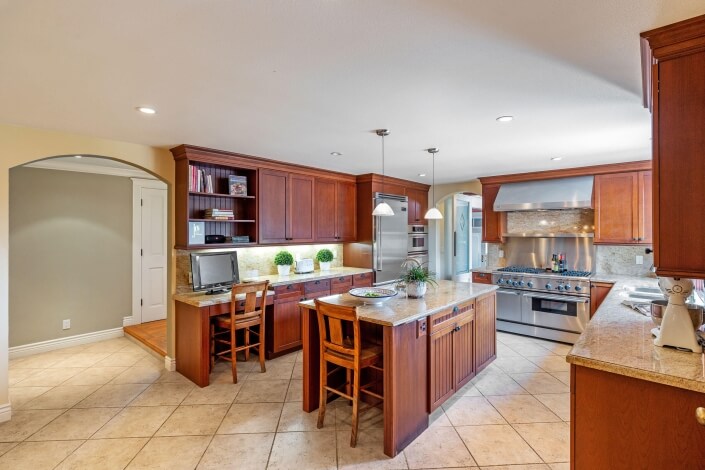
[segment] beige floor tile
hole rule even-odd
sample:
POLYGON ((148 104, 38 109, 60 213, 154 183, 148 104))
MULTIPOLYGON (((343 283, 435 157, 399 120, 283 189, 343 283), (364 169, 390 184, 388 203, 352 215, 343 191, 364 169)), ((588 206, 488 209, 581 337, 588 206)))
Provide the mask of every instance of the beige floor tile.
POLYGON ((264 402, 281 403, 285 401, 286 395, 289 385, 289 380, 250 381, 249 379, 243 382, 242 387, 235 400, 236 403, 259 403, 264 402))
POLYGON ((142 352, 135 351, 133 352, 115 352, 104 358, 95 365, 100 366, 125 366, 129 367, 133 365, 143 358, 146 353, 142 352))
POLYGON ((74 354, 66 358, 51 365, 50 368, 63 368, 90 367, 109 356, 112 353, 102 353, 96 352, 92 353, 86 352, 79 352, 81 353, 74 354))
POLYGON ((52 469, 68 456, 84 442, 80 440, 73 441, 24 442, 18 445, 5 454, 0 459, 0 469, 30 469, 35 470, 52 469))
POLYGON ((536 398, 560 418, 566 421, 570 421, 570 393, 565 393, 561 394, 540 394, 534 395, 536 398))
POLYGON ((50 367, 57 363, 69 358, 72 354, 55 352, 51 351, 46 353, 29 356, 10 361, 10 369, 45 369, 50 367))
MULTIPOLYGON (((210 384, 233 384, 232 373, 230 367, 226 370, 214 370, 210 375, 209 380, 210 384)), ((234 385, 242 385, 246 381, 250 374, 247 372, 238 369, 238 383, 234 385)))
POLYGON ((32 376, 39 373, 43 369, 31 369, 9 369, 8 378, 10 387, 17 384, 23 380, 32 376))
POLYGON ((188 379, 178 372, 174 371, 168 371, 164 370, 161 375, 157 382, 164 383, 173 383, 190 384, 194 383, 188 379))
POLYGON ((13 411, 11 420, 6 422, 0 423, 0 442, 13 442, 22 441, 39 430, 64 412, 64 410, 32 410, 28 411, 13 411))
POLYGON ((318 413, 314 412, 308 413, 302 410, 302 402, 293 402, 284 404, 277 429, 278 432, 307 431, 332 431, 336 429, 335 409, 330 407, 331 416, 326 417, 323 428, 317 429, 317 423, 318 413))
POLYGON ((279 357, 267 361, 267 363, 295 363, 298 356, 302 351, 294 351, 296 352, 289 353, 279 357))
POLYGON ((429 417, 429 426, 452 426, 452 425, 444 411, 442 407, 438 407, 437 409, 433 411, 429 417))
POLYGON ((510 348, 524 357, 536 357, 553 356, 554 353, 536 343, 525 344, 513 344, 509 346, 510 348))
POLYGON ((148 387, 146 384, 122 384, 118 385, 110 384, 106 384, 84 399, 75 406, 80 408, 103 407, 124 407, 148 387))
POLYGON ((302 380, 303 378, 303 363, 301 362, 296 362, 292 373, 292 379, 297 379, 302 380))
POLYGON ((474 384, 470 383, 468 383, 455 393, 460 396, 482 396, 482 393, 476 388, 474 384))
POLYGON ((512 374, 513 373, 542 372, 542 370, 536 365, 524 357, 505 357, 503 358, 498 358, 492 363, 497 367, 506 373, 512 374))
POLYGON ((22 387, 29 386, 56 386, 61 384, 84 370, 84 368, 62 368, 58 369, 47 369, 38 374, 32 376, 19 382, 17 385, 22 387))
POLYGON ((513 334, 504 332, 498 332, 497 337, 498 341, 508 345, 517 344, 532 344, 535 342, 533 338, 513 334))
POLYGON ((64 409, 72 407, 98 389, 101 385, 60 385, 50 390, 27 403, 23 407, 23 409, 64 409))
POLYGON ((499 465, 508 465, 542 463, 541 459, 510 425, 495 425, 493 426, 467 426, 455 427, 458 433, 465 443, 468 449, 478 464, 482 466, 499 465))
POLYGON ((63 440, 84 440, 89 438, 114 416, 119 410, 115 408, 91 408, 87 409, 72 409, 67 411, 33 435, 27 440, 32 441, 63 440))
POLYGON ((123 372, 116 376, 111 381, 112 384, 125 384, 132 383, 151 384, 155 382, 160 378, 162 371, 159 367, 151 366, 134 366, 130 367, 125 367, 123 372))
POLYGON ((174 405, 179 405, 192 390, 196 385, 192 383, 187 384, 179 383, 156 383, 151 385, 141 394, 131 402, 129 406, 151 406, 174 405))
POLYGON ((177 437, 156 437, 150 440, 140 451, 135 457, 127 468, 130 469, 161 469, 170 470, 191 469, 195 468, 209 444, 211 436, 179 436, 177 437))
POLYGON ((499 395, 505 395, 528 394, 521 386, 508 375, 504 373, 500 373, 492 372, 484 375, 476 379, 473 379, 473 385, 481 394, 486 396, 499 395))
POLYGON ((569 460, 570 456, 569 423, 535 423, 533 424, 520 424, 514 425, 515 429, 531 446, 545 462, 565 462, 569 460))
POLYGON ((13 448, 18 444, 14 442, 7 442, 5 443, 0 443, 0 456, 3 455, 13 448))
POLYGON ((512 465, 490 466, 486 466, 480 467, 480 470, 550 470, 549 466, 544 464, 528 464, 526 465, 512 465))
POLYGON ((12 406, 13 410, 18 410, 23 409, 24 406, 31 401, 52 389, 54 387, 47 386, 41 387, 38 386, 34 387, 9 387, 9 399, 12 406))
POLYGON ((528 357, 529 360, 540 367, 542 369, 547 372, 570 372, 570 364, 566 362, 565 357, 563 356, 558 356, 552 355, 554 356, 528 357))
POLYGON ((267 361, 266 366, 266 372, 262 373, 260 368, 256 368, 252 369, 247 380, 249 381, 272 380, 289 380, 291 379, 294 366, 294 362, 278 362, 274 363, 271 361, 267 361))
POLYGON ((498 343, 497 346, 497 357, 514 357, 521 356, 518 352, 514 351, 509 345, 506 345, 502 343, 498 343))
POLYGON ((286 396, 286 402, 303 402, 303 380, 291 379, 286 396))
POLYGON ((122 410, 111 420, 100 429, 93 437, 94 439, 109 438, 148 437, 152 437, 173 412, 177 408, 174 406, 156 406, 154 407, 129 407, 122 410))
POLYGON ((485 397, 462 397, 449 406, 443 405, 443 408, 450 422, 455 426, 479 425, 496 424, 505 424, 506 422, 493 406, 489 402, 485 397))
POLYGON ((111 353, 119 351, 123 349, 132 343, 126 338, 122 337, 98 342, 86 345, 86 348, 82 351, 87 352, 96 352, 111 353))
POLYGON ((552 463, 548 465, 551 470, 570 470, 570 463, 568 462, 564 462, 562 463, 552 463))
POLYGON ((111 439, 93 440, 87 441, 57 467, 57 470, 78 470, 89 469, 112 470, 121 470, 127 466, 132 459, 144 446, 148 440, 147 438, 126 438, 124 439, 111 439))
POLYGON ((234 400, 241 387, 241 384, 211 384, 208 386, 202 388, 198 387, 193 388, 189 394, 182 403, 184 405, 207 404, 231 404, 234 400))
POLYGON ((203 456, 197 468, 201 470, 217 470, 240 469, 257 470, 266 468, 269 455, 275 435, 271 433, 260 433, 256 434, 216 435, 203 456))
MULTIPOLYGON (((340 399, 329 404, 326 413, 325 422, 327 423, 332 416, 331 410, 335 408, 335 415, 336 429, 346 431, 350 430, 352 425, 352 406, 346 401, 340 399)), ((373 407, 359 414, 358 431, 374 428, 382 428, 384 424, 383 418, 383 411, 379 408, 373 407)), ((311 413, 312 414, 317 414, 317 410, 311 413)), ((367 406, 361 403, 361 407, 367 406)))
POLYGON ((191 405, 179 406, 166 421, 157 432, 156 436, 210 435, 214 434, 219 427, 229 407, 226 403, 214 405, 191 405))
POLYGON ((559 393, 569 393, 569 387, 548 373, 543 372, 541 373, 531 373, 511 374, 511 377, 515 380, 525 389, 532 394, 559 393))
POLYGON ((286 469, 299 470, 304 469, 311 470, 336 469, 336 432, 291 432, 289 433, 277 433, 271 451, 268 468, 274 470, 282 470, 286 469))
POLYGON ((454 428, 450 427, 431 427, 425 431, 410 444, 404 451, 410 469, 429 468, 467 467, 476 465, 475 461, 454 428))
POLYGON ((128 368, 126 367, 90 367, 79 373, 62 384, 65 385, 103 385, 109 382, 128 368))
POLYGON ((406 469, 408 468, 404 454, 400 452, 396 457, 392 458, 385 455, 383 451, 383 429, 372 429, 358 435, 356 447, 354 448, 350 447, 350 433, 343 431, 337 431, 337 445, 338 469, 345 470, 387 470, 406 469))
POLYGON ((553 372, 550 374, 559 380, 563 383, 568 386, 570 386, 570 372, 553 372))
POLYGON ((283 405, 280 403, 254 403, 240 404, 236 403, 231 406, 216 434, 262 433, 276 432, 283 405))
POLYGON ((510 395, 508 396, 499 396, 487 397, 490 402, 509 423, 526 423, 549 422, 557 422, 562 420, 552 412, 538 400, 530 395, 510 395))
POLYGON ((160 371, 164 371, 164 357, 155 357, 148 353, 141 358, 138 362, 134 364, 134 367, 157 367, 160 371))

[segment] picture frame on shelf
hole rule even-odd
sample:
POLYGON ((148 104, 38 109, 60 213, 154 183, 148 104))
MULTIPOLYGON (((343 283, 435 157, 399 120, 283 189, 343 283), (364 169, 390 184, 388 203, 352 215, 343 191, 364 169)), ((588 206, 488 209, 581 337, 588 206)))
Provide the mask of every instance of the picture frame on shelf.
POLYGON ((189 245, 200 245, 205 244, 205 222, 189 222, 189 236, 188 241, 189 245))
POLYGON ((228 182, 229 194, 233 196, 247 196, 247 176, 229 175, 228 182))

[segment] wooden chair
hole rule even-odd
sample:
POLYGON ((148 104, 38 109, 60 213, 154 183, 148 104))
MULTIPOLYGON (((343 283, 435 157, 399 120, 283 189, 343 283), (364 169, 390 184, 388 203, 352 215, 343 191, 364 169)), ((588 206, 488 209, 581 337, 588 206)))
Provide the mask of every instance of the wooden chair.
POLYGON ((350 446, 356 447, 359 414, 373 407, 369 405, 362 409, 359 408, 359 397, 361 392, 376 398, 383 402, 383 396, 370 390, 378 381, 361 386, 361 371, 366 368, 370 368, 380 371, 384 370, 376 365, 382 361, 382 346, 362 344, 360 332, 360 323, 357 317, 357 308, 353 306, 343 306, 326 303, 316 299, 315 302, 319 328, 320 340, 320 401, 317 428, 323 427, 329 391, 352 401, 352 428, 350 446), (327 385, 329 376, 342 368, 346 370, 345 392, 327 385), (339 366, 330 371, 327 366, 329 362, 339 366), (352 331, 352 337, 348 336, 352 331))
POLYGON ((233 285, 231 296, 231 305, 230 314, 214 317, 211 321, 211 368, 218 357, 231 362, 232 366, 233 383, 237 383, 237 352, 245 350, 245 359, 249 361, 249 351, 252 347, 257 349, 262 373, 266 372, 264 340, 265 336, 265 315, 266 297, 269 281, 233 285), (239 347, 236 343, 236 336, 238 330, 244 330, 244 344, 239 347), (245 294, 244 311, 237 313, 237 305, 243 300, 236 297, 241 294, 245 294), (251 335, 257 336, 257 342, 250 343, 251 335), (224 350, 218 351, 217 345, 227 346, 224 350), (260 307, 257 309, 257 301, 260 297, 260 307), (256 330, 251 329, 258 326, 256 330))

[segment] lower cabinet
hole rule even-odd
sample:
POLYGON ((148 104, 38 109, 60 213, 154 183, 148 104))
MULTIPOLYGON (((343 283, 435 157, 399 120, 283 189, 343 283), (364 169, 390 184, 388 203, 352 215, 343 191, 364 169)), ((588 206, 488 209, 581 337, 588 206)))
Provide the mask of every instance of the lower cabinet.
POLYGON ((353 276, 340 276, 331 280, 330 289, 330 293, 331 295, 347 293, 351 289, 353 285, 353 276))
POLYGON ((590 282, 590 319, 593 316, 604 300, 609 293, 614 284, 605 282, 590 282))
POLYGON ((372 287, 373 281, 373 272, 368 272, 366 273, 356 274, 352 276, 353 278, 353 287, 372 287))
POLYGON ((496 294, 493 294, 478 298, 475 302, 475 372, 478 373, 493 361, 496 357, 496 294))

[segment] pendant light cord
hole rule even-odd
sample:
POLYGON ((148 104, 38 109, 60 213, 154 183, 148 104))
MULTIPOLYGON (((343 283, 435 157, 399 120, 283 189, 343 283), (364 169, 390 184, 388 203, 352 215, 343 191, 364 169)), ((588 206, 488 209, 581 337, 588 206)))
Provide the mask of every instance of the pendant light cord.
POLYGON ((386 189, 385 166, 385 155, 384 134, 382 134, 382 154, 383 160, 382 164, 383 168, 382 167, 383 173, 383 193, 386 193, 386 189))

